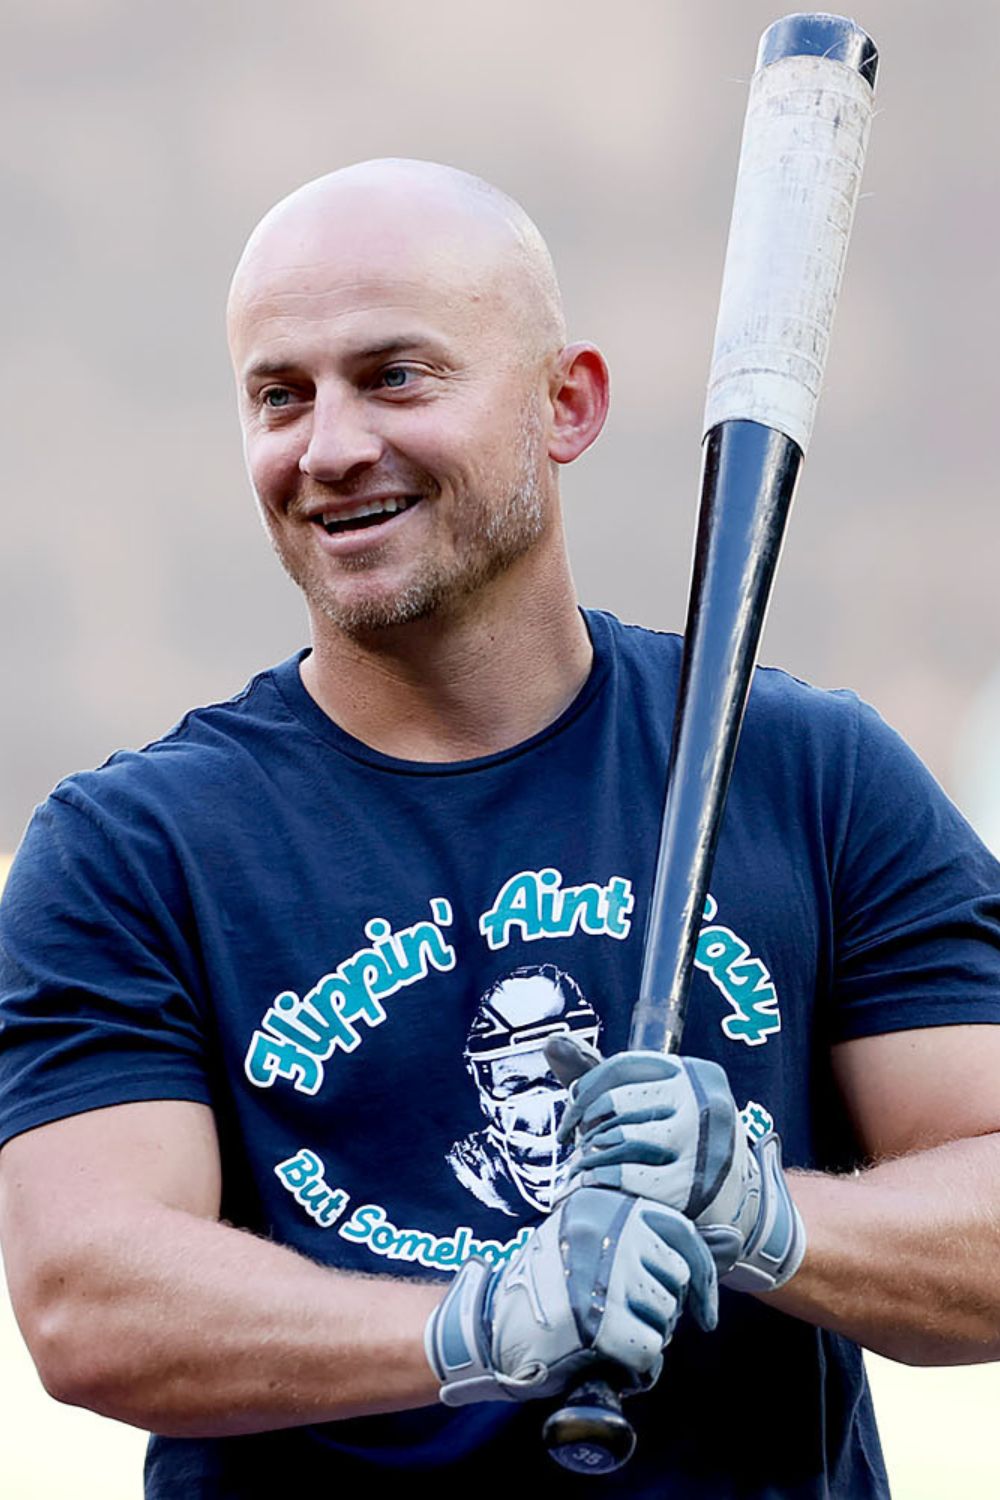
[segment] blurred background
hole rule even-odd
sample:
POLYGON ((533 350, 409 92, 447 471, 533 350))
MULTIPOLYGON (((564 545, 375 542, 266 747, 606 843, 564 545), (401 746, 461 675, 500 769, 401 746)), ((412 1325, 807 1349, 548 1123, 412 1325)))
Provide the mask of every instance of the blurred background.
MULTIPOLYGON (((4 257, 4 495, 0 571, 0 852, 13 850, 32 807, 61 775, 156 736, 193 704, 231 695, 250 674, 305 642, 304 612, 265 544, 243 470, 221 322, 227 280, 247 232, 272 201, 312 175, 374 155, 440 159, 485 175, 523 202, 549 239, 563 282, 572 336, 594 338, 609 356, 615 381, 613 414, 599 446, 564 477, 571 545, 583 599, 660 628, 683 625, 698 468, 700 422, 746 90, 759 31, 783 9, 775 0, 507 0, 502 7, 471 0, 288 0, 280 6, 253 0, 38 0, 5 13, 0 98, 4 257)), ((1000 604, 994 584, 1000 528, 989 438, 998 391, 996 371, 1000 6, 957 0, 947 14, 928 0, 866 0, 857 17, 883 48, 879 109, 820 413, 765 640, 763 658, 826 686, 853 685, 905 734, 988 840, 1000 846, 1000 604)), ((53 1404, 38 1391, 9 1316, 0 1323, 0 1491, 11 1500, 139 1496, 139 1436, 53 1404)), ((898 1500, 997 1495, 1000 1463, 983 1437, 1000 1393, 997 1371, 903 1371, 873 1362, 898 1500)))

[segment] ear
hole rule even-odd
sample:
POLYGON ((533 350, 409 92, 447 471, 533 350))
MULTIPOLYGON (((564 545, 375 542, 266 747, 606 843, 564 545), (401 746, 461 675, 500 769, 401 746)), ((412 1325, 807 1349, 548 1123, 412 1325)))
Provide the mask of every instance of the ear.
POLYGON ((609 371, 603 356, 593 344, 575 343, 564 348, 558 356, 550 384, 552 419, 547 455, 555 462, 562 464, 572 462, 594 442, 603 428, 609 406, 609 371))

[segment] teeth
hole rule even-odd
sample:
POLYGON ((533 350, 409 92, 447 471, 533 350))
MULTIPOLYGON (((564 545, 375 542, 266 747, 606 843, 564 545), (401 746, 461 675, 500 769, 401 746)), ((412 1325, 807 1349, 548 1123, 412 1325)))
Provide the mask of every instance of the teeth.
POLYGON ((361 502, 353 507, 343 508, 335 512, 325 513, 319 517, 321 524, 328 529, 332 526, 339 525, 366 517, 381 514, 392 515, 407 508, 411 502, 408 498, 391 498, 370 502, 361 502))

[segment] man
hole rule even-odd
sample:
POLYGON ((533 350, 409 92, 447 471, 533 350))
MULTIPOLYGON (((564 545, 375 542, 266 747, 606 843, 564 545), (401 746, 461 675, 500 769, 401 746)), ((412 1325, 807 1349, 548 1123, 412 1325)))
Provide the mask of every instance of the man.
MULTIPOLYGON (((623 1056, 651 886, 679 644, 577 608, 563 539, 556 474, 597 438, 607 409, 607 368, 593 345, 566 343, 557 287, 545 245, 517 205, 476 179, 431 164, 381 161, 337 172, 286 198, 254 231, 233 280, 228 319, 248 467, 272 545, 307 599, 313 649, 257 678, 233 701, 194 712, 162 741, 60 785, 26 834, 4 903, 2 1234, 12 1296, 42 1377, 54 1395, 152 1430, 147 1495, 265 1496, 279 1483, 332 1485, 422 1470, 441 1496, 530 1484, 572 1495, 588 1482, 552 1467, 537 1440, 546 1405, 599 1355, 620 1365, 641 1445, 629 1468, 599 1482, 610 1495, 879 1497, 887 1492, 857 1344, 914 1362, 966 1362, 1000 1355, 998 869, 907 749, 851 695, 818 693, 774 671, 757 674, 697 954, 687 1063, 623 1056), (448 1163, 456 1144, 482 1128, 466 1051, 483 994, 543 961, 565 974, 595 1012, 607 1061, 574 1085, 572 1173, 548 1216, 526 1203, 519 1221, 475 1196, 448 1163), (761 1192, 788 1233, 769 1281, 758 1258, 761 1192), (773 1124, 784 1136, 787 1179, 775 1162, 773 1124)), ((590 1062, 568 1024, 563 1048, 590 1062)))

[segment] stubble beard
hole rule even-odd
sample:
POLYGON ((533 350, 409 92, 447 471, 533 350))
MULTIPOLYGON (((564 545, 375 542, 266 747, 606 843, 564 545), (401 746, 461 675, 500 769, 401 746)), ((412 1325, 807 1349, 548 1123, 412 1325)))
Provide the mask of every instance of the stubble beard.
MULTIPOLYGON (((391 592, 376 586, 369 591, 337 590, 319 566, 290 554, 269 526, 270 540, 284 568, 303 593, 311 609, 321 614, 340 632, 355 637, 403 626, 453 609, 503 573, 530 550, 545 529, 546 511, 542 480, 546 460, 542 448, 542 423, 537 401, 533 399, 522 409, 517 435, 518 462, 514 484, 500 496, 480 491, 462 498, 462 537, 454 555, 446 559, 428 556, 405 584, 391 592)), ((373 552, 340 559, 339 567, 346 573, 363 574, 377 564, 373 552)), ((434 503, 433 498, 419 503, 434 503)))

